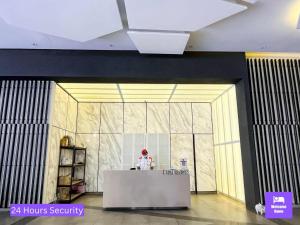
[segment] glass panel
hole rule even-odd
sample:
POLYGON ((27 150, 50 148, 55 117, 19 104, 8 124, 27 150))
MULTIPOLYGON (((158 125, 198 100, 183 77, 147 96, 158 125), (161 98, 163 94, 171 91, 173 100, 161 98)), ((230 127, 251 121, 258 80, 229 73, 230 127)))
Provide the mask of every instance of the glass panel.
POLYGON ((230 102, 229 108, 230 106, 231 121, 232 135, 233 141, 235 141, 240 140, 239 129, 238 115, 237 106, 236 91, 235 86, 229 90, 229 104, 230 102))
POLYGON ((225 145, 218 146, 220 147, 220 159, 221 163, 222 179, 222 187, 223 193, 228 194, 228 178, 227 167, 226 152, 225 152, 226 150, 225 145))
POLYGON ((241 152, 240 143, 237 143, 233 144, 233 149, 235 165, 235 172, 236 182, 237 198, 243 202, 245 202, 244 184, 243 171, 242 163, 241 152))
POLYGON ((218 131, 219 139, 219 143, 224 143, 224 132, 223 115, 223 111, 221 98, 220 98, 216 101, 217 107, 217 115, 218 131))
POLYGON ((215 160, 216 172, 216 176, 217 190, 218 192, 222 192, 223 191, 222 184, 222 180, 221 163, 220 154, 220 150, 219 146, 215 146, 214 148, 215 154, 215 160))
POLYGON ((219 142, 218 127, 217 109, 217 106, 216 101, 211 104, 212 108, 212 116, 213 130, 214 140, 214 144, 218 144, 219 142))
POLYGON ((234 198, 236 198, 235 178, 234 163, 234 159, 233 155, 232 144, 227 144, 226 147, 227 166, 228 180, 229 184, 228 182, 229 195, 234 198))
POLYGON ((228 96, 228 94, 226 93, 224 94, 223 94, 221 98, 222 100, 223 115, 224 133, 224 142, 230 142, 231 140, 231 129, 229 109, 228 96))

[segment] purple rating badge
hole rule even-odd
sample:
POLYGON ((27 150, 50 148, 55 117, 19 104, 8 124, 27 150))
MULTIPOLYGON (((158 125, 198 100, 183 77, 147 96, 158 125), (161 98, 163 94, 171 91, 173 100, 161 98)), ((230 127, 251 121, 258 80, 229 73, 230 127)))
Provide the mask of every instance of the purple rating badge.
POLYGON ((293 211, 292 200, 293 199, 292 192, 266 192, 265 195, 265 213, 266 213, 265 217, 269 219, 278 218, 280 218, 291 219, 293 215, 293 211))

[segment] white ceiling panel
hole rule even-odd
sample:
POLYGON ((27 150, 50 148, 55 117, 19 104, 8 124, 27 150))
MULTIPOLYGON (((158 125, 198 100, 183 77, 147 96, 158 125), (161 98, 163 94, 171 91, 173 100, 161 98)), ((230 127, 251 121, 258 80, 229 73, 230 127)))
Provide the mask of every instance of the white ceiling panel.
POLYGON ((9 24, 18 27, 51 35, 65 38, 81 42, 84 42, 122 29, 123 27, 118 7, 116 0, 25 0, 0 0, 0 16, 9 24))
POLYGON ((149 32, 137 31, 128 31, 127 33, 133 42, 140 53, 144 53, 149 54, 147 53, 162 54, 182 54, 184 51, 190 35, 191 34, 183 33, 149 32))
POLYGON ((126 11, 128 20, 129 28, 132 29, 158 30, 181 31, 195 31, 205 27, 218 21, 247 9, 247 7, 245 6, 221 0, 125 0, 126 11))

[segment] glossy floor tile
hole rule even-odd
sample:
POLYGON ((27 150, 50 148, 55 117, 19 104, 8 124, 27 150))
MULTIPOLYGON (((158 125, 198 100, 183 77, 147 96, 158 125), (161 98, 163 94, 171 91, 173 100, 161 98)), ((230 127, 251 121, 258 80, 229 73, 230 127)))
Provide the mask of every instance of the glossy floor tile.
POLYGON ((259 225, 264 224, 271 225, 280 224, 284 225, 295 224, 300 224, 300 209, 294 209, 294 219, 290 221, 288 220, 278 220, 270 221, 247 210, 243 204, 221 195, 214 194, 198 195, 192 195, 192 206, 190 209, 174 210, 131 210, 113 211, 103 210, 102 205, 102 196, 88 194, 78 199, 73 203, 81 203, 85 205, 85 216, 81 218, 79 217, 51 217, 29 218, 9 218, 9 212, 0 212, 0 225, 23 225, 27 224, 32 225, 89 225, 228 225, 259 225))

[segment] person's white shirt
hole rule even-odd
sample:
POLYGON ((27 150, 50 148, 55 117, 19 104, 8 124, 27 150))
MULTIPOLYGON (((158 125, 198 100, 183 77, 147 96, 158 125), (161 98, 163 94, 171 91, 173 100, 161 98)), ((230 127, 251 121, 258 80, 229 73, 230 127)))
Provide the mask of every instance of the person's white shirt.
POLYGON ((148 151, 145 149, 143 149, 141 153, 141 155, 138 159, 138 161, 137 168, 143 170, 150 170, 152 165, 151 166, 152 162, 152 157, 148 155, 148 151))

